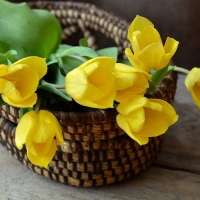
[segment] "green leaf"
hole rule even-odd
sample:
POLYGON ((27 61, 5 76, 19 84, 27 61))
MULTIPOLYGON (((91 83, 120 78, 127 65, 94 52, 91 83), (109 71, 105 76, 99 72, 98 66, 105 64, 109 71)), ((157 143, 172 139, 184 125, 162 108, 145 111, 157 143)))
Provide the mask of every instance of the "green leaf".
POLYGON ((70 47, 74 47, 73 46, 66 44, 60 44, 56 52, 56 54, 60 54, 61 53, 67 49, 72 48, 70 47))
POLYGON ((0 94, 0 105, 6 105, 8 104, 4 102, 0 94))
POLYGON ((107 48, 102 49, 95 51, 101 56, 114 57, 116 62, 118 58, 118 51, 117 47, 109 47, 107 48))
POLYGON ((152 76, 151 81, 157 86, 163 79, 166 75, 168 71, 168 66, 166 66, 166 67, 160 70, 155 72, 152 76))
POLYGON ((90 48, 86 47, 82 47, 76 46, 77 47, 72 47, 68 49, 67 49, 61 53, 60 54, 56 54, 56 57, 63 57, 69 55, 73 55, 71 54, 75 55, 84 56, 91 58, 95 58, 100 56, 95 52, 95 51, 90 48))
MULTIPOLYGON (((48 69, 47 73, 43 79, 42 81, 41 79, 41 85, 39 86, 38 87, 39 90, 44 90, 48 92, 47 95, 47 97, 49 97, 49 93, 51 93, 55 94, 59 96, 63 99, 70 101, 71 101, 72 98, 67 94, 64 87, 65 87, 65 76, 62 75, 59 68, 58 63, 53 63, 49 65, 48 64, 48 69)), ((45 96, 45 93, 42 95, 45 96)), ((52 98, 52 95, 51 96, 52 98)))
POLYGON ((43 79, 48 82, 52 83, 53 84, 65 84, 65 77, 61 74, 60 69, 58 65, 58 63, 52 63, 48 65, 48 69, 47 73, 43 79))
POLYGON ((2 41, 0 41, 0 53, 4 53, 3 54, 10 50, 9 46, 4 42, 2 41))
POLYGON ((65 89, 57 89, 54 84, 49 83, 43 80, 42 79, 41 84, 38 88, 38 89, 42 89, 54 94, 58 95, 59 96, 68 101, 70 101, 73 99, 66 93, 65 89))
POLYGON ((170 74, 175 68, 177 66, 168 66, 168 69, 166 75, 170 74))
POLYGON ((68 56, 66 56, 62 58, 63 64, 63 68, 66 75, 67 73, 81 65, 81 64, 84 62, 76 58, 68 56))
POLYGON ((18 53, 14 50, 9 50, 11 51, 6 52, 6 56, 8 63, 8 65, 11 65, 14 61, 15 63, 15 58, 17 54, 18 53))
POLYGON ((79 45, 84 47, 88 47, 88 43, 86 38, 83 38, 79 40, 79 45))
POLYGON ((15 49, 18 53, 16 58, 19 59, 32 55, 36 56, 45 57, 47 58, 51 53, 56 51, 60 43, 61 39, 61 29, 60 25, 58 21, 50 12, 43 10, 37 9, 39 10, 31 10, 27 4, 28 3, 13 3, 1 0, 0 13, 0 25, 1 29, 0 34, 0 41, 2 41, 11 49, 15 49))
POLYGON ((146 92, 145 94, 151 93, 155 91, 156 89, 156 85, 154 84, 155 83, 150 80, 149 83, 149 87, 146 92))
POLYGON ((18 53, 14 50, 10 50, 4 54, 2 53, 0 53, 0 64, 3 64, 10 65, 16 60, 15 57, 17 54, 18 53))
POLYGON ((58 64, 58 61, 56 60, 51 60, 47 62, 47 65, 56 64, 58 64))
MULTIPOLYGON (((172 72, 175 68, 177 66, 168 66, 168 68, 165 76, 172 72)), ((151 70, 150 73, 152 75, 153 75, 157 72, 155 70, 151 70)))

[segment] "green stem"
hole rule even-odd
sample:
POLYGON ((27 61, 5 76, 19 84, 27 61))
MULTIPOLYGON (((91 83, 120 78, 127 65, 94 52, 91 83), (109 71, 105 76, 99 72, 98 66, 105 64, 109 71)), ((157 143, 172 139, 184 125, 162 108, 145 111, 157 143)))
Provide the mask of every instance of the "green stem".
POLYGON ((37 114, 39 112, 40 108, 40 106, 42 98, 38 98, 36 103, 35 106, 34 110, 37 114))
POLYGON ((118 103, 114 103, 113 106, 116 110, 118 108, 116 107, 120 104, 118 103))
POLYGON ((76 58, 76 59, 81 61, 84 62, 88 61, 88 60, 80 56, 76 55, 66 55, 69 57, 76 58))
POLYGON ((176 66, 174 69, 174 71, 180 72, 186 74, 188 74, 190 71, 184 68, 178 67, 176 66))
POLYGON ((74 58, 83 62, 89 61, 83 57, 77 55, 69 54, 67 55, 57 54, 56 57, 61 57, 59 58, 65 57, 65 56, 74 58))
POLYGON ((52 84, 55 88, 60 89, 65 89, 65 84, 52 84))

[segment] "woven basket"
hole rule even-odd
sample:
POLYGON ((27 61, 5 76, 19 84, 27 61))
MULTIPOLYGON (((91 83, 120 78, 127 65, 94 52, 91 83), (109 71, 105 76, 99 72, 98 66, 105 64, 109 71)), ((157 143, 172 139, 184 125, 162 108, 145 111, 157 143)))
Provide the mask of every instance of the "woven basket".
MULTIPOLYGON (((0 126, 1 130, 0 137, 0 141, 5 148, 17 159, 30 169, 37 173, 58 181, 75 186, 83 186, 83 187, 104 185, 118 182, 137 174, 148 167, 156 158, 160 152, 163 136, 151 138, 148 144, 141 146, 130 138, 123 130, 119 128, 116 122, 117 111, 113 109, 100 110, 93 112, 86 112, 82 113, 72 112, 63 112, 61 111, 53 112, 57 118, 62 128, 65 141, 64 145, 58 148, 55 156, 49 165, 47 169, 38 167, 31 164, 27 158, 25 146, 20 152, 15 145, 15 131, 18 120, 18 113, 19 109, 9 106, 0 106, 0 126)), ((96 48, 95 37, 102 37, 100 41, 109 40, 104 38, 106 37, 113 41, 118 48, 122 56, 123 51, 129 44, 127 40, 127 29, 129 25, 127 22, 117 17, 90 4, 70 2, 43 1, 41 2, 29 2, 30 8, 40 8, 50 10, 59 20, 62 26, 63 32, 63 42, 72 42, 72 36, 81 33, 88 41, 90 47, 96 48)), ((155 93, 148 95, 148 98, 160 98, 172 104, 176 89, 177 73, 173 72, 168 75, 158 87, 155 93)))

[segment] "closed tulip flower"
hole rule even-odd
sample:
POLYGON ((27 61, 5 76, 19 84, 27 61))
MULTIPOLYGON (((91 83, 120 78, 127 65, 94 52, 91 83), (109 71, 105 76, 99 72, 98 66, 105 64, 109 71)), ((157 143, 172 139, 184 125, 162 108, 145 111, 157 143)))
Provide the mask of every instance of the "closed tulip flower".
POLYGON ((139 94, 143 95, 146 91, 149 86, 148 80, 149 81, 151 77, 151 75, 146 72, 141 70, 124 64, 118 63, 115 64, 115 69, 116 85, 116 89, 117 91, 115 99, 118 102, 125 102, 130 98, 135 95, 139 94))
POLYGON ((89 107, 94 108, 112 108, 116 92, 115 87, 115 78, 113 73, 115 65, 115 61, 114 58, 106 57, 99 57, 90 60, 84 63, 70 72, 66 76, 66 91, 78 104, 89 107))
POLYGON ((147 19, 143 17, 137 16, 132 23, 129 28, 128 33, 128 38, 130 42, 132 45, 132 47, 134 54, 132 52, 130 48, 126 48, 125 53, 129 60, 133 66, 141 69, 149 73, 151 69, 158 70, 162 69, 168 65, 170 60, 176 51, 178 46, 179 42, 175 40, 172 38, 168 37, 164 46, 163 45, 160 35, 156 29, 154 28, 152 23, 147 19))
POLYGON ((15 141, 18 149, 21 150, 24 143, 26 146, 28 159, 35 165, 43 167, 47 167, 49 163, 52 159, 55 154, 56 150, 56 145, 63 145, 64 141, 61 128, 55 116, 51 113, 45 110, 41 110, 37 113, 31 111, 25 114, 21 119, 16 129, 15 141))
POLYGON ((14 63, 10 66, 4 65, 0 65, 0 92, 3 100, 8 104, 14 106, 23 108, 26 107, 31 107, 35 104, 37 99, 37 95, 35 93, 36 90, 40 79, 41 78, 46 74, 47 70, 47 66, 45 60, 45 59, 33 56, 32 57, 28 57, 20 60, 14 63))
POLYGON ((124 103, 120 103, 117 108, 119 113, 117 116, 117 122, 120 128, 121 128, 133 139, 141 145, 148 143, 149 137, 153 137, 158 136, 166 132, 169 126, 173 124, 177 121, 178 117, 175 111, 172 106, 163 100, 157 99, 148 99, 142 96, 135 96, 124 103))
POLYGON ((196 67, 194 68, 190 71, 186 77, 185 82, 186 87, 191 94, 192 97, 196 105, 200 108, 200 68, 196 68, 196 67))

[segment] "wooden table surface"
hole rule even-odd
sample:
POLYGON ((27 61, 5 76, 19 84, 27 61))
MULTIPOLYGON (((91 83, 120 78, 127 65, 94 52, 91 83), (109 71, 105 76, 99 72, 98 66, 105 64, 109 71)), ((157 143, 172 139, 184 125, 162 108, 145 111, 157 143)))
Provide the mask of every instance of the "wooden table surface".
POLYGON ((145 171, 136 176, 124 181, 120 183, 105 186, 89 188, 78 188, 66 185, 50 180, 31 171, 14 158, 0 145, 0 200, 44 200, 48 199, 57 200, 111 200, 130 200, 134 199, 149 200, 172 200, 176 199, 185 200, 200 200, 200 118, 200 111, 194 104, 184 86, 184 75, 179 75, 178 87, 176 95, 176 99, 173 105, 179 115, 179 120, 175 125, 171 127, 165 135, 161 152, 156 162, 145 171))

